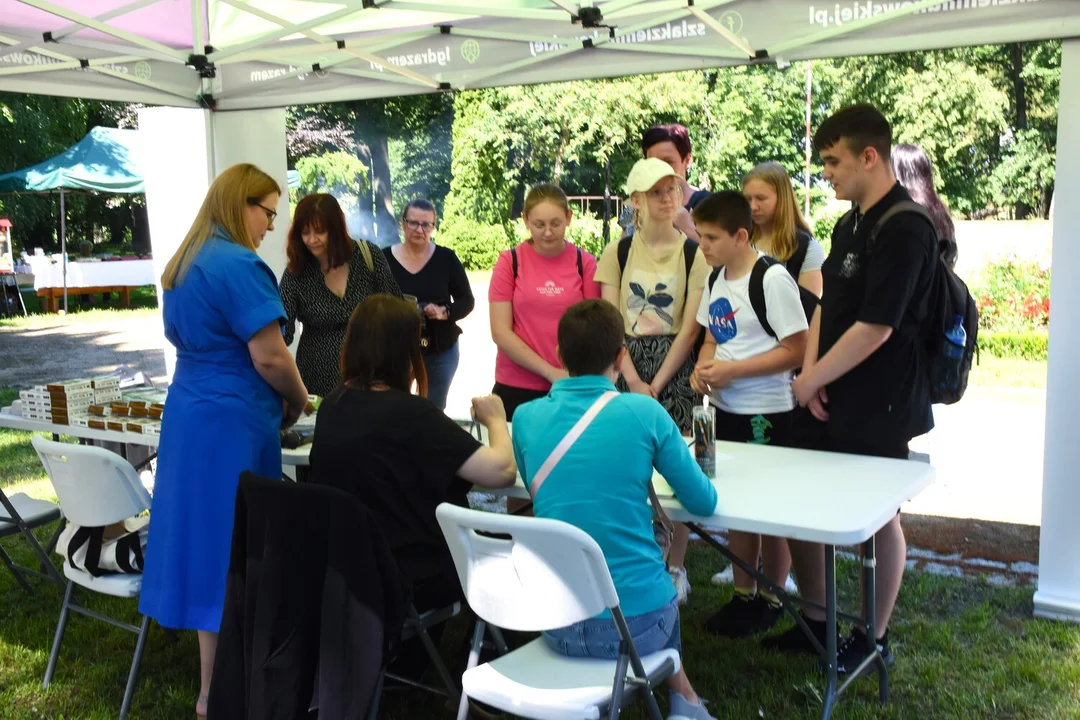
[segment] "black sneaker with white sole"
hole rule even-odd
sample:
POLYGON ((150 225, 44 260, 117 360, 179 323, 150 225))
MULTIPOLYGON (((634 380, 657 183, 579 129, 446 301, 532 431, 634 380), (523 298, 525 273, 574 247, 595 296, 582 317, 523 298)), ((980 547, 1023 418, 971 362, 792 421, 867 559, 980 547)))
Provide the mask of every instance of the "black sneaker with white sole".
MULTIPOLYGON (((837 674, 847 674, 854 671, 870 653, 868 648, 866 635, 862 630, 853 629, 850 635, 838 646, 837 669, 837 674)), ((888 629, 885 635, 876 642, 877 648, 887 666, 891 666, 895 661, 889 647, 888 629)))

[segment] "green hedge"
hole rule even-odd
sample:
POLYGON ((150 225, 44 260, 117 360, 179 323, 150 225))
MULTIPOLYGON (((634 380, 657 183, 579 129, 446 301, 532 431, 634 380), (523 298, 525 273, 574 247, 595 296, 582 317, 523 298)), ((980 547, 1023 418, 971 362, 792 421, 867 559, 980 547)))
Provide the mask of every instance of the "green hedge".
POLYGON ((1000 358, 1013 358, 1037 361, 1043 361, 1047 360, 1048 344, 1048 334, 1039 332, 1027 332, 1023 333, 1005 332, 994 332, 980 331, 978 338, 979 351, 1000 358))
POLYGON ((453 250, 467 270, 487 270, 493 267, 501 252, 514 246, 507 229, 499 225, 484 225, 471 220, 458 217, 448 217, 441 226, 435 239, 436 243, 453 250))

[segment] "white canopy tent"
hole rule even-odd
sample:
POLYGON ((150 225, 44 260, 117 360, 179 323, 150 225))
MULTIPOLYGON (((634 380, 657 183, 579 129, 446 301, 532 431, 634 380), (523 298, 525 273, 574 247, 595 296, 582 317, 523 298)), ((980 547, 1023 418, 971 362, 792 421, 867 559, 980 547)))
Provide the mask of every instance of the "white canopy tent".
MULTIPOLYGON (((1064 39, 1056 192, 1067 201, 1056 203, 1053 254, 1056 268, 1080 268, 1080 203, 1069 202, 1080 195, 1080 0, 539 0, 0 0, 0 90, 163 105, 140 113, 140 129, 149 142, 144 167, 155 259, 167 261, 203 197, 208 182, 219 170, 241 160, 257 163, 286 183, 283 106, 515 84, 523 84, 772 62, 1059 38, 1064 39)), ((1080 462, 1080 446, 1069 434, 1069 416, 1080 398, 1080 364, 1067 362, 1080 350, 1080 279, 1075 272, 1054 273, 1052 337, 1048 381, 1042 541, 1036 614, 1080 620, 1080 488, 1074 477, 1080 462)), ((278 273, 284 268, 283 229, 279 226, 259 251, 278 273)))

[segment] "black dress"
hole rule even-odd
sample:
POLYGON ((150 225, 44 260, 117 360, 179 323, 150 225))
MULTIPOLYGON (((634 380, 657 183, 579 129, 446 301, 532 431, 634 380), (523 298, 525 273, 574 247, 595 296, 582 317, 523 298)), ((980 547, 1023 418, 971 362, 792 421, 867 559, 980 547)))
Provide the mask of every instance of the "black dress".
POLYGON ((325 397, 340 384, 340 354, 348 322, 357 305, 372 294, 385 293, 401 297, 401 292, 380 249, 372 243, 367 243, 373 267, 369 270, 363 253, 356 247, 348 260, 349 268, 344 297, 339 299, 327 286, 317 260, 312 256, 298 276, 286 269, 281 279, 280 291, 287 318, 284 334, 285 344, 291 344, 294 339, 297 319, 303 326, 296 357, 301 377, 309 393, 325 397))

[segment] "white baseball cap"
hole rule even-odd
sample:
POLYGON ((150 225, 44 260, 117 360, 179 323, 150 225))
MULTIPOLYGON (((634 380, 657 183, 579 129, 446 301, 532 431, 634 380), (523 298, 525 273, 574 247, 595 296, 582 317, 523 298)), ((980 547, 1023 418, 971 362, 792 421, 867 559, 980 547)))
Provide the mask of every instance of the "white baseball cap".
POLYGON ((673 168, 666 162, 657 158, 648 158, 637 161, 630 172, 624 188, 628 196, 636 192, 645 192, 651 189, 657 182, 666 177, 679 177, 673 168))

